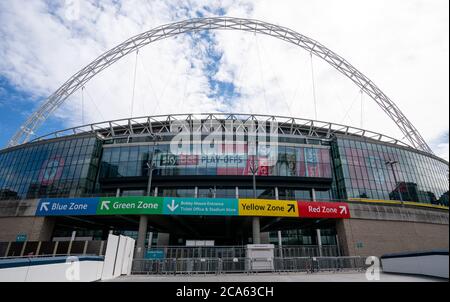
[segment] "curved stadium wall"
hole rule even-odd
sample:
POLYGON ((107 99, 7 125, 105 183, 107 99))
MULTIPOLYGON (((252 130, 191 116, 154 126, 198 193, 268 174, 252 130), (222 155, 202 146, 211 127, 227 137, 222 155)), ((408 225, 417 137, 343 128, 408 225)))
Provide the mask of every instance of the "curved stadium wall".
MULTIPOLYGON (((177 133, 160 122, 149 122, 145 127, 155 130, 157 134, 141 134, 131 133, 107 137, 104 132, 119 132, 124 126, 119 126, 55 138, 46 137, 39 140, 0 151, 0 199, 24 199, 48 197, 108 196, 117 194, 118 187, 122 196, 145 195, 148 176, 147 164, 152 158, 155 164, 153 193, 159 196, 200 197, 254 197, 251 185, 251 163, 256 158, 248 154, 247 140, 241 144, 221 145, 224 154, 214 154, 186 156, 171 153, 169 143, 177 133)), ((340 131, 325 135, 322 128, 294 123, 290 125, 280 124, 277 135, 278 147, 277 162, 269 167, 257 156, 260 168, 257 173, 258 183, 257 193, 259 198, 298 199, 311 199, 311 188, 315 189, 316 199, 331 200, 342 200, 357 198, 410 201, 431 204, 448 205, 448 162, 433 155, 399 144, 340 131), (386 165, 387 160, 398 162, 393 166, 386 165), (305 136, 304 128, 309 131, 305 136), (296 128, 300 131, 291 131, 296 128)), ((200 142, 193 141, 190 147, 195 148, 200 142)), ((209 130, 205 130, 201 137, 207 136, 209 130)))

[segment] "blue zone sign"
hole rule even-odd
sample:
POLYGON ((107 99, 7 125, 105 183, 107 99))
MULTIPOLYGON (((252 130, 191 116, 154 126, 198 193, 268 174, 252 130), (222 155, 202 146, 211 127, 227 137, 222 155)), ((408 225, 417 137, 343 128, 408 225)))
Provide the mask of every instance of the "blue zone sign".
POLYGON ((97 207, 99 202, 99 198, 65 198, 57 199, 53 198, 51 199, 41 199, 38 205, 36 212, 36 216, 52 216, 89 215, 96 215, 97 207))

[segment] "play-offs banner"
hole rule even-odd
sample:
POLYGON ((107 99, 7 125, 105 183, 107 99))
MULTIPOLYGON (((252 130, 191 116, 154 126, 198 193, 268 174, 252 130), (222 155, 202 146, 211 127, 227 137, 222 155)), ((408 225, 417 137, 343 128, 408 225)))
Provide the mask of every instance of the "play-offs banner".
POLYGON ((101 198, 70 198, 40 199, 35 216, 71 216, 94 215, 138 215, 142 214, 151 215, 184 215, 207 216, 257 216, 282 217, 327 218, 350 218, 349 204, 338 202, 319 202, 297 201, 253 199, 205 198, 182 198, 160 197, 103 197, 101 198))

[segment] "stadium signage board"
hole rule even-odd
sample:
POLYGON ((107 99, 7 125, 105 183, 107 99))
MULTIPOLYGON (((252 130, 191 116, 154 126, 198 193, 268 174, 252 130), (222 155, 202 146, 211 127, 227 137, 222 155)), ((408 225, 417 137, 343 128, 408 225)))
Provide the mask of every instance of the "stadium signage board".
POLYGON ((278 217, 323 218, 345 219, 350 217, 350 211, 347 203, 339 202, 321 202, 254 199, 214 198, 202 198, 154 197, 145 196, 141 197, 112 197, 90 198, 44 198, 39 201, 35 214, 37 216, 71 216, 94 215, 181 215, 204 216, 255 216, 278 217))
POLYGON ((162 214, 163 198, 161 197, 117 197, 113 198, 100 198, 97 207, 97 215, 129 215, 144 214, 153 215, 162 214))
POLYGON ((173 198, 165 197, 164 202, 163 213, 167 215, 184 215, 227 216, 238 216, 238 199, 224 198, 173 198))
POLYGON ((98 198, 45 198, 41 199, 37 207, 35 215, 38 216, 68 216, 75 215, 73 216, 88 215, 97 215, 97 210, 98 198))
POLYGON ((251 199, 239 199, 239 216, 259 216, 282 217, 298 217, 298 210, 297 201, 275 200, 251 199))
POLYGON ((347 203, 337 202, 314 202, 298 201, 299 217, 308 218, 334 218, 341 219, 350 218, 350 213, 349 208, 347 203))

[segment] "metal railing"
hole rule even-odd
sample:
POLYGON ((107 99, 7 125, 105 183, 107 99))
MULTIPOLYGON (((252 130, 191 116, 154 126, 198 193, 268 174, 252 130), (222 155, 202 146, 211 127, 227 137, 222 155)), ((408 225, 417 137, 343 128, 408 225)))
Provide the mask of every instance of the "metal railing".
POLYGON ((326 271, 336 272, 343 271, 363 271, 369 266, 365 264, 365 258, 356 256, 354 257, 303 257, 281 258, 272 258, 270 267, 263 270, 254 269, 253 262, 258 259, 242 258, 183 258, 161 259, 137 259, 133 260, 132 271, 133 274, 212 274, 241 273, 250 274, 264 272, 280 273, 285 272, 299 272, 310 273, 326 271))
MULTIPOLYGON (((191 247, 181 246, 162 246, 160 247, 154 247, 146 250, 149 252, 159 252, 164 256, 160 258, 172 259, 189 258, 246 258, 246 246, 195 246, 191 247)), ((335 257, 341 255, 338 246, 332 245, 325 245, 321 246, 315 245, 309 245, 307 246, 283 246, 281 247, 275 246, 274 251, 274 257, 277 258, 302 257, 335 257)))

